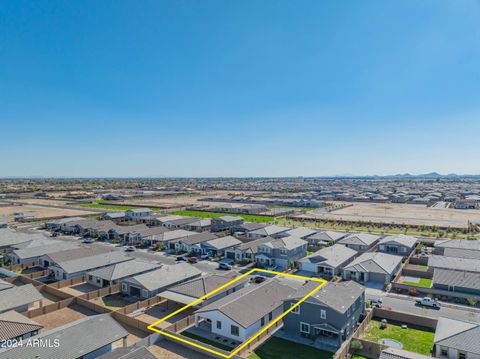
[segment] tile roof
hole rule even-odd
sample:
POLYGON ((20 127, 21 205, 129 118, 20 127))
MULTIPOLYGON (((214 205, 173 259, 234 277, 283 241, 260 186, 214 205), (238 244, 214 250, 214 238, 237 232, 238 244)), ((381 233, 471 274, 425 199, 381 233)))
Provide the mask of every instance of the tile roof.
POLYGON ((352 262, 346 266, 345 266, 344 270, 349 271, 366 272, 373 273, 392 274, 397 267, 402 261, 402 257, 379 252, 368 252, 362 254, 352 262))
POLYGON ((460 270, 455 270, 436 268, 434 272, 432 281, 433 285, 439 285, 460 287, 469 289, 480 290, 480 273, 462 271, 460 270))
POLYGON ((241 244, 242 242, 236 238, 232 236, 225 236, 227 237, 222 237, 211 240, 204 243, 203 244, 208 247, 213 248, 217 250, 221 250, 235 246, 241 244))
POLYGON ((57 262, 57 266, 63 269, 67 273, 76 273, 91 270, 118 263, 132 260, 134 258, 128 256, 121 252, 115 251, 110 252, 102 253, 91 256, 69 260, 62 262, 57 262))
POLYGON ((300 262, 321 263, 335 268, 339 266, 355 256, 358 252, 352 249, 340 244, 334 244, 336 245, 326 247, 321 249, 310 255, 300 260, 300 262))
POLYGON ((474 354, 480 354, 480 325, 448 318, 440 317, 437 324, 434 341, 434 344, 465 351, 474 354))
POLYGON ((438 255, 431 255, 428 259, 428 266, 431 268, 439 268, 456 270, 460 270, 472 272, 476 272, 480 273, 480 261, 476 259, 463 258, 442 256, 438 255))
POLYGON ((364 245, 370 246, 374 244, 380 237, 380 236, 370 234, 366 233, 352 233, 338 241, 338 243, 343 244, 364 245))
POLYGON ((88 272, 87 274, 95 277, 110 281, 117 280, 132 276, 152 270, 156 269, 161 267, 161 264, 151 263, 141 261, 137 260, 129 260, 129 261, 117 263, 113 265, 101 268, 88 272))
POLYGON ((6 340, 16 338, 25 334, 42 329, 43 326, 31 319, 13 310, 0 314, 0 340, 6 340))
POLYGON ((416 237, 406 235, 402 234, 398 234, 394 235, 390 235, 383 238, 380 242, 381 244, 390 243, 395 243, 411 248, 413 248, 416 244, 418 240, 416 237))

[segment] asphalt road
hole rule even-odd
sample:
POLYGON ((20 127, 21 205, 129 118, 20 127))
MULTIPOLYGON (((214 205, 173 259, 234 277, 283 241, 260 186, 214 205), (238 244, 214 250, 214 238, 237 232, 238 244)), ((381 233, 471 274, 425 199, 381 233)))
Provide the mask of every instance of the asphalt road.
POLYGON ((435 309, 417 306, 412 298, 394 297, 389 295, 383 297, 383 304, 384 308, 391 308, 396 311, 414 314, 437 319, 437 318, 442 317, 480 323, 480 311, 476 310, 463 309, 462 306, 452 305, 444 305, 439 309, 435 309))

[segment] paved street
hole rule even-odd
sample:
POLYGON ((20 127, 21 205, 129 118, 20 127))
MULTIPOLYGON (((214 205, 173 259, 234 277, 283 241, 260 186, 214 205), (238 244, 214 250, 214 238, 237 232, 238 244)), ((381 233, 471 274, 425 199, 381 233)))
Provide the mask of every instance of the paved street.
POLYGON ((433 318, 444 317, 480 323, 480 311, 473 311, 466 309, 462 309, 461 306, 447 305, 449 306, 442 306, 439 310, 417 306, 415 304, 413 298, 397 297, 389 295, 383 297, 383 302, 384 308, 391 308, 396 311, 404 312, 424 316, 433 318))

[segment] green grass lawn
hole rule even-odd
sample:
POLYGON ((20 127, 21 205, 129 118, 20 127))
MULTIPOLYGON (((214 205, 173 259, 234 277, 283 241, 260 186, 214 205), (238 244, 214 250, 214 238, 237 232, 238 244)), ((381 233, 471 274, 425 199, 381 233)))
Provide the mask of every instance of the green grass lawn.
POLYGON ((275 219, 270 216, 258 216, 254 215, 234 214, 230 214, 214 212, 209 212, 190 210, 181 210, 177 211, 168 212, 171 214, 185 216, 189 216, 203 218, 216 218, 224 216, 235 216, 242 217, 246 221, 254 222, 267 223, 271 222, 275 219))
POLYGON ((365 357, 357 354, 353 354, 351 358, 352 359, 369 359, 365 357))
POLYGON ((194 339, 217 348, 227 351, 232 351, 233 347, 222 344, 208 339, 191 333, 185 331, 181 333, 182 335, 192 339, 194 339))
POLYGON ((311 358, 320 359, 329 359, 333 358, 334 353, 319 350, 312 347, 299 344, 279 338, 273 337, 256 349, 247 359, 313 359, 311 358))
POLYGON ((307 255, 310 255, 316 252, 312 251, 307 251, 307 255))
POLYGON ((377 343, 380 339, 387 338, 399 341, 403 344, 403 349, 422 354, 429 355, 433 347, 434 333, 410 328, 406 329, 402 329, 400 326, 388 323, 386 329, 380 329, 380 321, 372 320, 369 324, 362 338, 377 343))
POLYGON ((421 280, 417 283, 407 281, 403 281, 402 284, 410 285, 413 286, 426 288, 430 288, 432 283, 432 279, 422 278, 419 279, 421 280))

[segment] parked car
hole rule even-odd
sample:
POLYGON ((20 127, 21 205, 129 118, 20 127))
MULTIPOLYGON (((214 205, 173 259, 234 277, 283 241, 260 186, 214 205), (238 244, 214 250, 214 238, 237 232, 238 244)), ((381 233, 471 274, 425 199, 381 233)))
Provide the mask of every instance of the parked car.
POLYGON ((429 258, 429 254, 425 252, 421 252, 418 256, 420 258, 428 259, 429 258))
POLYGON ((381 298, 376 298, 371 300, 372 307, 382 308, 383 304, 383 299, 381 298))
POLYGON ((94 243, 94 240, 91 238, 85 238, 83 241, 83 243, 89 244, 94 243))
POLYGON ((211 257, 207 254, 203 254, 205 255, 202 255, 198 258, 201 260, 207 260, 211 257))
POLYGON ((183 256, 178 256, 177 258, 176 256, 176 261, 187 261, 187 257, 183 256))
POLYGON ((188 259, 188 263, 189 263, 193 264, 198 262, 198 258, 196 257, 189 257, 188 259))
POLYGON ((136 250, 137 249, 133 246, 130 246, 126 247, 125 251, 130 252, 132 252, 136 250))
POLYGON ((218 266, 218 269, 225 270, 230 270, 232 269, 232 265, 229 264, 224 262, 220 262, 218 266))
POLYGON ((429 307, 436 309, 439 309, 440 307, 440 303, 436 300, 428 297, 425 297, 421 298, 416 298, 415 303, 417 305, 419 305, 429 307))

